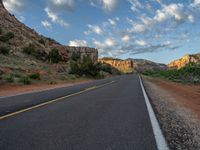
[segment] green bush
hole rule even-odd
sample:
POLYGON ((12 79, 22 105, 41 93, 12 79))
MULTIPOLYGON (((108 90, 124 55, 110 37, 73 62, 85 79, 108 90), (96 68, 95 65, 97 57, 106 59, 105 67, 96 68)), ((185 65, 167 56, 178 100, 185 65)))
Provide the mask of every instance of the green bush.
POLYGON ((7 75, 9 76, 5 76, 5 81, 9 83, 13 83, 14 82, 14 78, 13 75, 7 75))
POLYGON ((14 38, 14 33, 10 32, 9 32, 4 35, 0 36, 0 41, 5 42, 9 41, 10 39, 14 38))
POLYGON ((80 60, 81 56, 81 54, 76 52, 73 52, 71 58, 73 61, 77 61, 80 60))
POLYGON ((27 76, 24 76, 20 77, 20 78, 19 82, 24 84, 25 85, 29 85, 31 82, 30 78, 27 76))
POLYGON ((33 73, 35 74, 30 74, 29 76, 31 79, 40 80, 40 74, 38 73, 33 73))
POLYGON ((71 71, 69 72, 72 74, 76 74, 80 76, 84 75, 86 76, 93 77, 97 77, 99 75, 101 68, 101 64, 99 63, 94 63, 89 56, 85 56, 84 55, 83 60, 82 62, 78 62, 72 61, 70 64, 71 71))
POLYGON ((60 55, 58 50, 56 49, 52 49, 50 53, 49 54, 49 59, 50 63, 57 63, 61 61, 62 61, 62 59, 61 55, 60 55))
POLYGON ((45 45, 45 40, 44 39, 40 39, 38 42, 44 45, 45 45))
POLYGON ((40 50, 36 50, 35 46, 33 44, 29 44, 29 46, 23 48, 23 53, 25 53, 25 54, 34 56, 36 59, 43 60, 43 61, 46 60, 47 56, 47 55, 44 51, 40 50))
POLYGON ((5 47, 0 47, 0 54, 7 55, 10 53, 10 49, 9 49, 5 47))

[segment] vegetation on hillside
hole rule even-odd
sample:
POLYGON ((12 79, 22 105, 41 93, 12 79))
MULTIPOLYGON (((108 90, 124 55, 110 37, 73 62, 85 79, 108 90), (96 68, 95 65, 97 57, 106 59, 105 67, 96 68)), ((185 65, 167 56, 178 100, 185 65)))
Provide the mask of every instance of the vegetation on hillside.
POLYGON ((73 53, 71 58, 70 67, 71 68, 70 72, 71 74, 75 74, 79 76, 84 76, 96 78, 102 78, 108 74, 120 74, 120 72, 115 69, 113 69, 110 65, 99 63, 101 62, 93 62, 89 56, 84 56, 82 60, 79 53, 73 53))
POLYGON ((200 83, 200 63, 189 63, 184 67, 180 69, 172 69, 164 71, 147 71, 142 74, 145 75, 153 77, 159 77, 170 80, 177 82, 186 83, 192 83, 197 84, 195 83, 200 83))

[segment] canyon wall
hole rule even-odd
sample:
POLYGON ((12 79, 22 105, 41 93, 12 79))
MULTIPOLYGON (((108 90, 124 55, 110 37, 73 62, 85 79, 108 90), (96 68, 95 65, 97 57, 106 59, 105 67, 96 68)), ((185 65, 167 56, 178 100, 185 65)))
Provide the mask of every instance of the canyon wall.
POLYGON ((98 60, 99 62, 108 64, 120 71, 124 73, 130 73, 134 71, 133 65, 133 61, 129 60, 125 60, 110 58, 102 58, 98 60))
POLYGON ((185 66, 191 62, 198 63, 196 62, 200 62, 200 54, 195 54, 193 55, 186 55, 179 59, 173 61, 169 64, 168 65, 169 68, 174 69, 179 69, 185 66))
POLYGON ((16 56, 24 57, 24 55, 22 52, 23 48, 28 46, 31 45, 29 44, 34 45, 35 49, 40 53, 44 55, 48 55, 51 50, 54 49, 58 49, 59 53, 61 54, 62 58, 65 62, 69 61, 71 56, 74 52, 80 54, 82 58, 87 55, 90 56, 93 61, 97 61, 98 57, 98 50, 93 48, 85 47, 73 47, 61 45, 61 44, 50 38, 45 37, 39 34, 34 30, 28 27, 24 24, 19 21, 15 16, 11 14, 5 9, 3 5, 2 0, 0 0, 0 27, 4 35, 5 34, 11 32, 14 34, 14 38, 9 41, 9 43, 4 42, 0 41, 0 46, 9 47, 10 51, 13 55, 18 55, 16 56))

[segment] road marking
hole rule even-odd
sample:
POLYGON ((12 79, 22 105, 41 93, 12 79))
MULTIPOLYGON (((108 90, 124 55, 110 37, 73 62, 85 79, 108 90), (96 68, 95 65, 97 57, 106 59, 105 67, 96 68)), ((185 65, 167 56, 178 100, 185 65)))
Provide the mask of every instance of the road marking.
POLYGON ((114 83, 116 81, 112 81, 98 86, 94 86, 83 90, 69 95, 54 99, 43 103, 32 106, 18 111, 8 114, 1 116, 0 115, 0 120, 6 119, 6 118, 14 116, 30 110, 31 110, 47 105, 55 102, 60 101, 73 96, 79 95, 88 91, 89 91, 99 88, 103 87, 110 84, 114 83))
POLYGON ((155 138, 158 150, 169 150, 167 143, 164 137, 160 127, 157 119, 154 112, 149 100, 145 90, 142 82, 141 77, 139 77, 140 81, 140 82, 142 89, 146 104, 150 119, 152 125, 153 131, 155 138))

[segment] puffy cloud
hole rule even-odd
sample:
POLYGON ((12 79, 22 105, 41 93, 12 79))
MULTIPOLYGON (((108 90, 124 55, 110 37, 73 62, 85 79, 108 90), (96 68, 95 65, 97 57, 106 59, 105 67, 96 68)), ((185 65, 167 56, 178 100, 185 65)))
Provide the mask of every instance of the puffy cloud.
POLYGON ((45 11, 47 15, 51 20, 53 23, 57 23, 61 26, 63 27, 67 27, 70 25, 68 23, 63 20, 63 19, 58 16, 58 14, 57 14, 50 9, 51 8, 46 7, 45 10, 45 11))
POLYGON ((45 20, 41 22, 41 25, 45 27, 47 29, 51 28, 52 26, 52 24, 46 20, 45 20))
POLYGON ((87 41, 83 40, 72 40, 74 41, 69 41, 69 45, 68 43, 69 46, 82 47, 87 47, 88 46, 87 41))
POLYGON ((143 40, 136 40, 135 43, 140 46, 144 46, 148 44, 143 40))
POLYGON ((101 8, 105 11, 109 12, 115 10, 118 5, 119 1, 120 0, 90 0, 90 5, 92 6, 101 8))
POLYGON ((194 7, 200 7, 200 0, 194 0, 194 1, 191 5, 194 7))
POLYGON ((94 40, 94 42, 93 42, 95 46, 99 49, 108 49, 112 48, 117 45, 117 43, 114 39, 110 38, 107 38, 106 40, 102 42, 100 41, 94 40))
POLYGON ((122 37, 122 41, 127 42, 131 40, 129 39, 131 39, 129 35, 126 35, 122 37))
POLYGON ((52 9, 54 11, 67 11, 65 10, 72 11, 74 9, 75 5, 75 0, 46 0, 48 4, 48 7, 52 9))
POLYGON ((18 13, 24 8, 25 4, 24 5, 25 1, 26 0, 3 0, 3 3, 5 7, 9 12, 14 13, 18 13))
POLYGON ((87 34, 94 33, 100 35, 102 35, 104 33, 103 29, 96 25, 91 25, 90 23, 88 26, 89 30, 84 32, 84 34, 89 35, 87 34))

